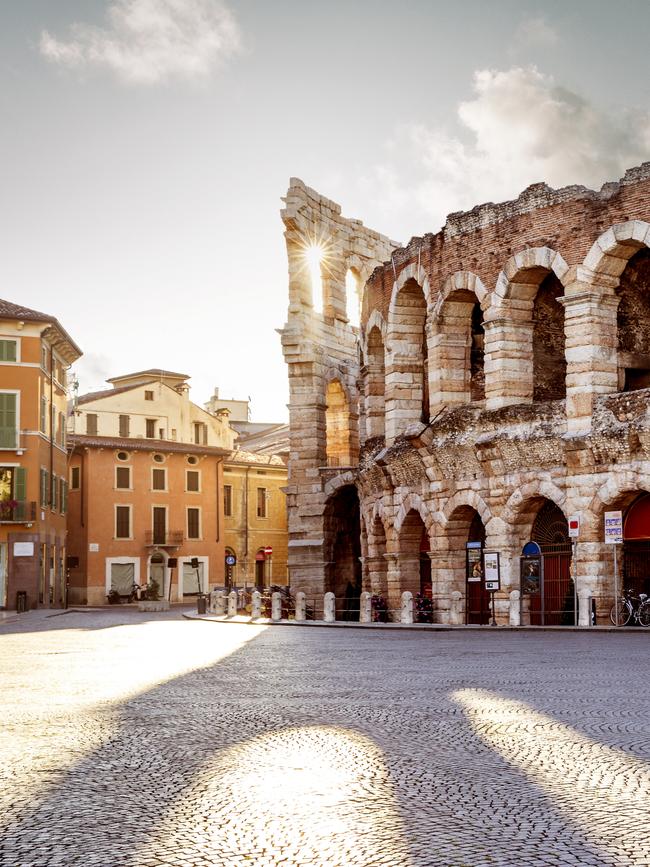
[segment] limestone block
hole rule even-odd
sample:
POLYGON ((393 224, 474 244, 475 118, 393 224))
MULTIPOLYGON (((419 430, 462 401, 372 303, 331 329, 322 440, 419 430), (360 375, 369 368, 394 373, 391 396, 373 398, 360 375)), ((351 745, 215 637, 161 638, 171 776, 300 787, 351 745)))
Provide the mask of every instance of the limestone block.
POLYGON ((228 617, 237 616, 237 592, 233 590, 228 595, 228 617))
POLYGON ((257 590, 252 593, 251 602, 251 619, 256 619, 261 617, 261 606, 262 600, 261 593, 257 590))
POLYGON ((327 592, 324 596, 324 622, 335 622, 336 618, 335 603, 335 596, 333 592, 327 592))
POLYGON ((403 624, 413 624, 413 595, 411 591, 404 591, 401 596, 401 603, 400 622, 403 624))
POLYGON ((274 621, 278 621, 282 619, 282 602, 281 593, 277 592, 272 593, 271 600, 272 605, 271 618, 274 621))
POLYGON ((521 595, 519 590, 512 590, 509 595, 509 626, 520 626, 520 601, 521 595))
POLYGON ((452 625, 461 625, 463 622, 463 597, 461 592, 455 589, 450 595, 449 623, 452 625))
POLYGON ((306 620, 306 596, 304 592, 300 591, 296 593, 295 600, 295 621, 302 622, 306 620))
POLYGON ((360 599, 360 623, 368 623, 372 622, 372 612, 371 593, 362 591, 360 599))

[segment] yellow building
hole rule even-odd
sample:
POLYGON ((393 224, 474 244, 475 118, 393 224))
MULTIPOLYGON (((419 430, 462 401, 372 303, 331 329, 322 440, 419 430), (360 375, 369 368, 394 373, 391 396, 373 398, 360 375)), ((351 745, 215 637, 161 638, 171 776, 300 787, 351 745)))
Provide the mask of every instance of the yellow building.
POLYGON ((0 608, 13 608, 26 603, 27 607, 62 605, 65 597, 66 516, 68 498, 66 440, 67 370, 81 355, 80 350, 55 317, 0 299, 0 608))
POLYGON ((224 463, 224 520, 227 570, 227 583, 237 587, 268 587, 272 585, 287 585, 287 546, 288 538, 286 501, 287 467, 278 456, 236 450, 224 463), (228 567, 229 557, 237 560, 234 565, 228 567))

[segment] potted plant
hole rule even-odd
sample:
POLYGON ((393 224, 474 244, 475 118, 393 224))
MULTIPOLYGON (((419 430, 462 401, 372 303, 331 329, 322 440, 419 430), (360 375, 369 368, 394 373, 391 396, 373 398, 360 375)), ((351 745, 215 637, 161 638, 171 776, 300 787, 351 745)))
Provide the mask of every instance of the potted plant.
POLYGON ((372 622, 382 622, 384 623, 389 622, 390 619, 387 600, 382 595, 374 594, 371 598, 372 622))

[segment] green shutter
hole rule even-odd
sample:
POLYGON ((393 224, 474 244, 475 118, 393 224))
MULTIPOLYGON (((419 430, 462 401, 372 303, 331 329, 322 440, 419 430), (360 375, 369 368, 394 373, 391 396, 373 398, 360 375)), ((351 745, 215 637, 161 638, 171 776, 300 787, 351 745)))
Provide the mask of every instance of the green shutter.
POLYGON ((61 484, 61 513, 65 515, 67 513, 68 495, 68 483, 62 479, 61 484))
POLYGON ((52 510, 57 510, 57 490, 58 482, 57 477, 53 474, 51 478, 51 506, 52 510))
POLYGON ((50 488, 49 475, 48 471, 44 469, 41 469, 41 506, 47 506, 49 503, 50 488))
POLYGON ((16 425, 16 394, 6 393, 0 393, 0 448, 10 448, 12 449, 17 447, 16 425))
POLYGON ((16 348, 16 341, 12 340, 0 340, 0 361, 15 362, 17 357, 16 348))
POLYGON ((19 467, 14 470, 14 499, 19 502, 23 502, 27 499, 26 490, 26 475, 27 471, 26 468, 19 467))

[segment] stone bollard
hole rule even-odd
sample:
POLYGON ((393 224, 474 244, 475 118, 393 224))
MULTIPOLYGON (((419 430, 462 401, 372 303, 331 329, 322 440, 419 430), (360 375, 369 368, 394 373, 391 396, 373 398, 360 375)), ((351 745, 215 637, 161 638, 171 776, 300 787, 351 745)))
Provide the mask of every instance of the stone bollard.
POLYGON ((304 592, 300 591, 296 594, 295 601, 295 621, 302 622, 306 620, 306 597, 304 592))
POLYGON ((252 593, 251 604, 251 619, 256 619, 261 617, 261 604, 262 598, 260 592, 256 590, 252 593))
POLYGON ((214 613, 218 616, 225 616, 225 611, 226 601, 225 592, 221 590, 217 590, 215 596, 216 596, 215 600, 214 613))
POLYGON ((208 613, 212 614, 216 614, 216 608, 217 590, 213 590, 209 592, 208 604, 208 608, 207 606, 208 613))
POLYGON ((409 591, 404 591, 401 596, 401 609, 400 622, 403 624, 413 624, 413 594, 409 591))
POLYGON ((360 596, 360 623, 368 623, 372 622, 372 594, 368 592, 362 592, 360 596))
POLYGON ((519 590, 512 590, 509 595, 509 626, 520 626, 520 603, 521 595, 519 590))
POLYGON ((451 593, 449 617, 449 623, 452 625, 461 625, 463 621, 462 612, 462 593, 457 590, 451 593))
POLYGON ((271 619, 274 621, 280 621, 282 618, 282 604, 281 593, 276 591, 277 592, 273 592, 271 597, 272 603, 271 619))
POLYGON ((233 590, 229 593, 228 598, 228 617, 237 616, 237 603, 238 601, 237 592, 233 590))
POLYGON ((327 592, 324 597, 324 622, 329 622, 327 623, 335 622, 336 618, 335 605, 335 596, 333 592, 327 592))
POLYGON ((592 612, 591 595, 588 593, 580 593, 578 599, 578 625, 584 627, 590 627, 592 624, 592 618, 591 616, 592 612))

